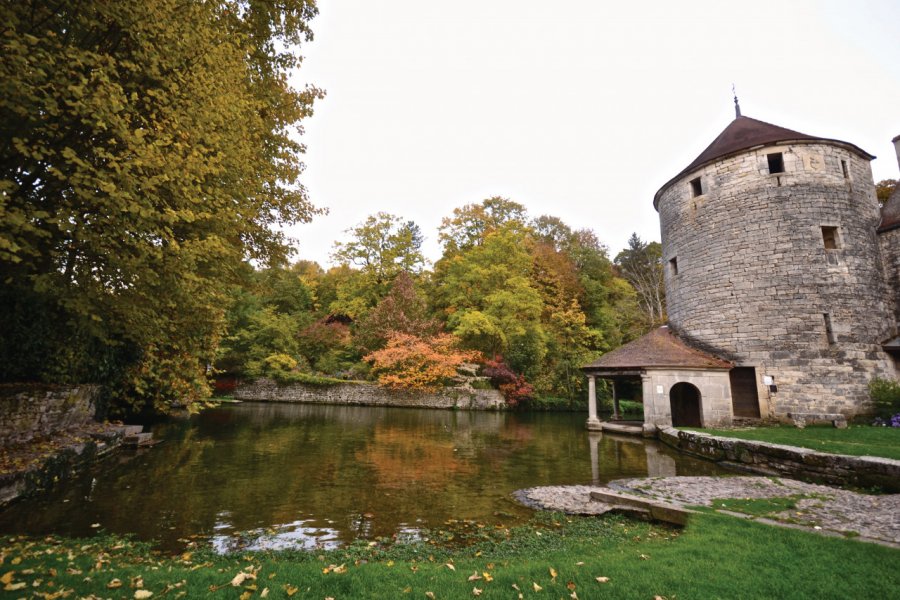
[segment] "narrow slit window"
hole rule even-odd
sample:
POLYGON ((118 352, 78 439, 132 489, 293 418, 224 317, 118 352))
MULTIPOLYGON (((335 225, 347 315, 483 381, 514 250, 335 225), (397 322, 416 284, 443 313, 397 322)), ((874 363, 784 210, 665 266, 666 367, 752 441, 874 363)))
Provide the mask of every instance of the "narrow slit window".
POLYGON ((841 164, 843 176, 845 179, 849 179, 849 174, 848 165, 846 160, 841 160, 841 164))
POLYGON ((783 173, 784 169, 783 154, 781 153, 771 153, 767 155, 769 171, 770 174, 783 173))
POLYGON ((823 317, 824 321, 826 338, 828 344, 832 346, 835 342, 835 339, 832 324, 831 315, 828 313, 823 313, 823 317))
POLYGON ((678 268, 677 257, 673 257, 673 258, 669 260, 671 274, 674 276, 678 276, 678 268))
POLYGON ((824 247, 827 250, 834 250, 840 248, 838 232, 838 228, 834 226, 822 226, 821 229, 824 247))
POLYGON ((690 181, 691 190, 692 192, 692 196, 695 197, 702 195, 703 191, 702 188, 701 179, 702 178, 698 177, 690 181))

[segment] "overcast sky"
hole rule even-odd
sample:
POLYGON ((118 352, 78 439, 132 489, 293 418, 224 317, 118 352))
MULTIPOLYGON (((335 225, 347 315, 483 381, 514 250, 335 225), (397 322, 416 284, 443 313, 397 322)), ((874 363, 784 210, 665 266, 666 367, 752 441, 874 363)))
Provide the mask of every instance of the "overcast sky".
POLYGON ((328 92, 304 126, 307 170, 303 178, 313 202, 330 213, 288 230, 297 241, 298 256, 328 266, 334 240, 346 239, 344 231, 380 210, 417 222, 426 236, 425 253, 432 262, 440 256, 436 229, 453 208, 499 195, 526 205, 531 215, 553 214, 575 228, 591 227, 615 256, 633 231, 646 240, 659 240, 659 222, 651 201, 657 189, 695 158, 734 117, 731 87, 735 83, 743 114, 808 134, 848 141, 879 157, 872 163, 875 180, 898 177, 898 166, 891 139, 900 133, 900 1, 760 0, 749 2, 517 0, 319 0, 320 14, 312 23, 316 39, 301 50, 306 59, 295 84, 314 83, 328 92))

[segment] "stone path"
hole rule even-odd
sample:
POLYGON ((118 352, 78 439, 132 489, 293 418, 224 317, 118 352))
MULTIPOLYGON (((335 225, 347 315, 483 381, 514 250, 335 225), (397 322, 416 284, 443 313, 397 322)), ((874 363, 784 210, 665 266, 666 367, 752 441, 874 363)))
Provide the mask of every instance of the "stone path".
MULTIPOLYGON (((760 520, 794 525, 824 533, 831 532, 900 547, 900 494, 886 495, 868 495, 831 487, 778 478, 741 476, 737 477, 674 477, 618 480, 609 483, 607 489, 656 500, 668 502, 679 506, 692 505, 712 506, 714 499, 729 498, 748 499, 807 496, 796 500, 797 508, 772 515, 760 520)), ((598 515, 614 509, 611 505, 592 500, 589 492, 604 489, 590 486, 551 486, 516 491, 516 497, 527 506, 547 510, 557 510, 573 514, 598 515)), ((717 510, 728 512, 733 508, 726 502, 713 507, 717 510)))

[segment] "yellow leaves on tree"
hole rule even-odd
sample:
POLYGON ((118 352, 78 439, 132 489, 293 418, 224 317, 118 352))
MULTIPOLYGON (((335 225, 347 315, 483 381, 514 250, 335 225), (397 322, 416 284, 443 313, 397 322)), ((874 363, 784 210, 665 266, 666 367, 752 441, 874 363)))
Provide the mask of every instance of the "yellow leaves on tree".
POLYGON ((440 334, 432 337, 424 338, 402 333, 393 333, 389 338, 385 348, 369 354, 363 358, 371 364, 381 386, 397 389, 422 390, 437 390, 445 381, 455 376, 459 366, 466 362, 476 360, 480 357, 478 352, 458 350, 456 337, 448 334, 440 334))

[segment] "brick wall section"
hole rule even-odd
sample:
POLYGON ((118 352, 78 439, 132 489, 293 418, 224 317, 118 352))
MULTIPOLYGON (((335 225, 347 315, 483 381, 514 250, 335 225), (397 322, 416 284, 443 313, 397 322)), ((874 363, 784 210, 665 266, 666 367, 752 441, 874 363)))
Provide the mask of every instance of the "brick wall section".
POLYGON ((28 442, 35 438, 46 437, 63 430, 79 427, 93 420, 96 412, 95 400, 99 391, 99 387, 90 385, 70 386, 29 386, 5 385, 0 388, 0 447, 28 442))
POLYGON ((835 485, 852 485, 860 487, 879 487, 889 492, 900 492, 900 461, 885 458, 828 454, 807 449, 770 443, 714 436, 705 433, 663 428, 658 433, 660 441, 682 452, 748 471, 770 476, 774 475, 835 485))
POLYGON ((665 189, 658 204, 666 268, 666 291, 670 325, 689 342, 744 366, 756 366, 761 402, 768 403, 777 418, 793 411, 855 414, 865 409, 868 381, 875 376, 895 376, 894 362, 879 346, 895 327, 875 232, 879 217, 869 161, 839 143, 816 142, 773 145, 727 157, 688 174, 665 189), (824 249, 822 226, 838 227, 839 250, 824 249), (785 173, 769 175, 767 153, 783 152, 785 173), (778 392, 770 397, 760 380, 765 373, 774 376, 778 392), (703 195, 692 198, 690 180, 702 176, 703 195), (824 313, 830 313, 834 343, 827 342, 824 313), (677 257, 678 274, 673 274, 669 260, 677 257), (847 163, 849 178, 844 176, 841 160, 847 163))
POLYGON ((896 228, 889 231, 883 232, 878 235, 881 246, 884 269, 889 292, 888 301, 894 308, 895 321, 900 325, 900 228, 896 228))
POLYGON ((234 391, 234 397, 239 400, 256 401, 375 406, 478 410, 501 410, 507 407, 501 393, 496 390, 481 390, 462 388, 450 388, 434 393, 395 391, 366 383, 351 383, 326 386, 316 386, 305 384, 280 385, 269 379, 263 379, 242 383, 234 391))

